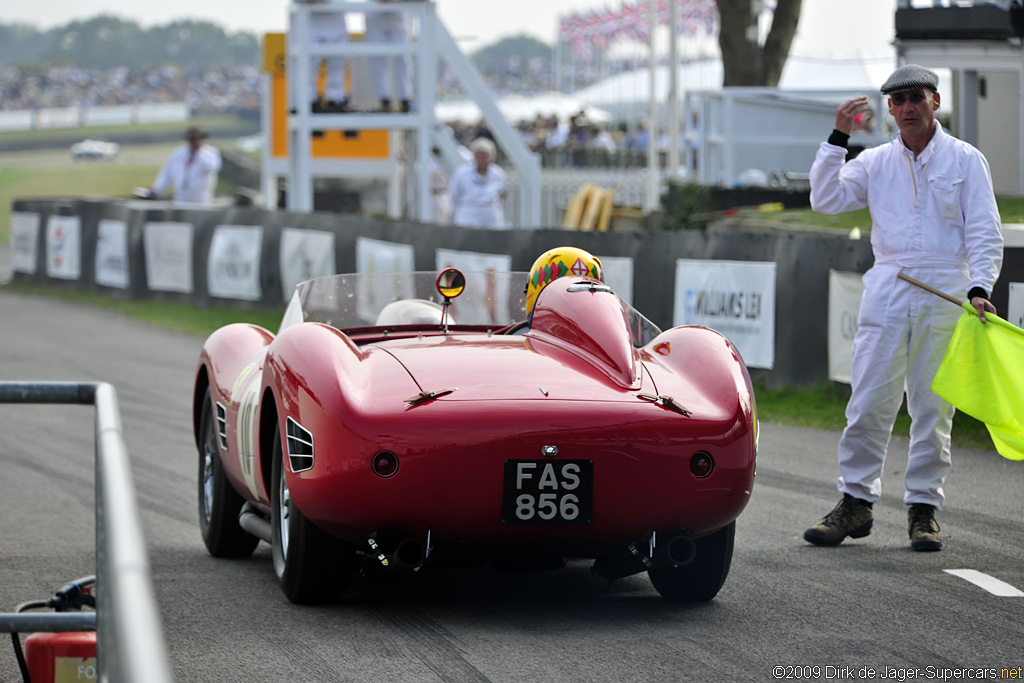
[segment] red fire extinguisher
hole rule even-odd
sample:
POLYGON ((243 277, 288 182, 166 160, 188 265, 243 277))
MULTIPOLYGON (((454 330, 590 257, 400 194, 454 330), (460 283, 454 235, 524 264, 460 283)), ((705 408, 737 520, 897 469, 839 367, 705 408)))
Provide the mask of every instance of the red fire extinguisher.
MULTIPOLYGON (((25 683, 73 683, 98 680, 95 631, 58 633, 34 633, 26 638, 23 652, 18 634, 12 633, 16 656, 25 683)), ((87 577, 67 584, 49 600, 24 603, 15 610, 19 612, 34 608, 49 607, 59 612, 80 611, 83 606, 95 607, 95 599, 91 592, 96 577, 87 577)))
POLYGON ((35 633, 26 638, 24 646, 25 657, 31 683, 66 683, 97 680, 96 653, 96 632, 35 633))

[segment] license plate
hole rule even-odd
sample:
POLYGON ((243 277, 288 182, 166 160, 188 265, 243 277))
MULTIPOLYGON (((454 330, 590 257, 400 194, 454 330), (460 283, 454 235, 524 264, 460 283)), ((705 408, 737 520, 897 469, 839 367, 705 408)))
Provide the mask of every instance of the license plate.
POLYGON ((593 460, 505 460, 504 476, 502 522, 512 524, 588 524, 591 520, 593 492, 593 460))

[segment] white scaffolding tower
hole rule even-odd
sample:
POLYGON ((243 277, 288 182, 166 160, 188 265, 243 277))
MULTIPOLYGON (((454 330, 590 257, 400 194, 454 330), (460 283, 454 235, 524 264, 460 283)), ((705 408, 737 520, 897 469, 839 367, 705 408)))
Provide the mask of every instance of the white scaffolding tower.
MULTIPOLYGON (((462 162, 455 140, 435 115, 435 92, 439 62, 446 64, 466 91, 479 106, 488 128, 518 174, 520 186, 519 199, 519 227, 540 227, 540 158, 526 148, 518 135, 505 119, 475 66, 461 51, 436 14, 435 3, 431 0, 380 3, 330 0, 313 4, 291 3, 287 53, 289 112, 288 118, 287 209, 294 211, 313 211, 313 177, 387 177, 373 165, 360 168, 362 162, 313 159, 311 138, 315 130, 382 130, 415 132, 415 149, 405 149, 415 189, 415 218, 428 223, 434 219, 429 159, 433 146, 440 150, 441 163, 449 172, 462 162), (386 56, 395 57, 412 56, 415 74, 414 110, 406 113, 351 112, 314 114, 310 111, 313 59, 331 56, 356 57, 386 56), (413 18, 419 27, 417 35, 405 43, 385 42, 378 43, 346 42, 333 44, 315 43, 310 39, 310 16, 316 12, 364 13, 399 10, 413 18)), ((264 177, 273 176, 264 156, 264 177)), ((396 182, 393 173, 388 183, 396 182)))

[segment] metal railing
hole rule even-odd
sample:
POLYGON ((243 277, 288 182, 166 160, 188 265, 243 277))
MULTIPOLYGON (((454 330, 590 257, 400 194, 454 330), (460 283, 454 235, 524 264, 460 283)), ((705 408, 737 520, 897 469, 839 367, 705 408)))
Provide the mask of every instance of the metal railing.
POLYGON ((99 681, 115 683, 142 681, 164 683, 172 680, 155 597, 127 451, 123 438, 116 393, 112 385, 106 383, 0 382, 0 404, 95 404, 95 409, 96 603, 96 613, 65 613, 20 615, 0 614, 0 631, 12 632, 97 630, 97 660, 99 681))
MULTIPOLYGON (((288 53, 290 109, 296 112, 289 115, 288 209, 295 211, 311 211, 313 207, 313 176, 346 175, 323 170, 316 172, 311 154, 313 129, 341 130, 380 129, 416 131, 416 151, 412 158, 427 161, 435 145, 440 149, 442 161, 449 171, 461 161, 454 141, 435 115, 435 95, 438 61, 445 63, 473 101, 480 107, 483 118, 495 140, 521 177, 517 214, 522 227, 538 227, 540 223, 540 159, 523 145, 519 136, 502 114, 473 62, 464 55, 436 13, 435 2, 378 3, 361 0, 327 0, 319 3, 293 3, 290 11, 288 53), (312 115, 306 103, 311 102, 311 58, 333 56, 350 57, 399 56, 411 56, 416 68, 416 105, 413 111, 400 113, 343 113, 312 115), (335 12, 383 12, 401 12, 418 21, 418 38, 405 43, 359 43, 355 42, 317 43, 311 40, 310 15, 335 12)), ((417 218, 426 221, 432 220, 432 195, 427 162, 416 166, 417 218)))

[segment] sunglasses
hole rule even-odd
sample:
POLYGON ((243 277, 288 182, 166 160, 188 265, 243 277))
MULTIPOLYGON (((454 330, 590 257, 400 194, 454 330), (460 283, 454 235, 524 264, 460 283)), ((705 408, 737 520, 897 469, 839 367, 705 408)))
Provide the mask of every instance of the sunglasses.
POLYGON ((922 103, 926 100, 927 96, 923 91, 916 91, 908 93, 900 93, 892 94, 889 98, 894 106, 901 106, 908 100, 915 105, 922 103))

